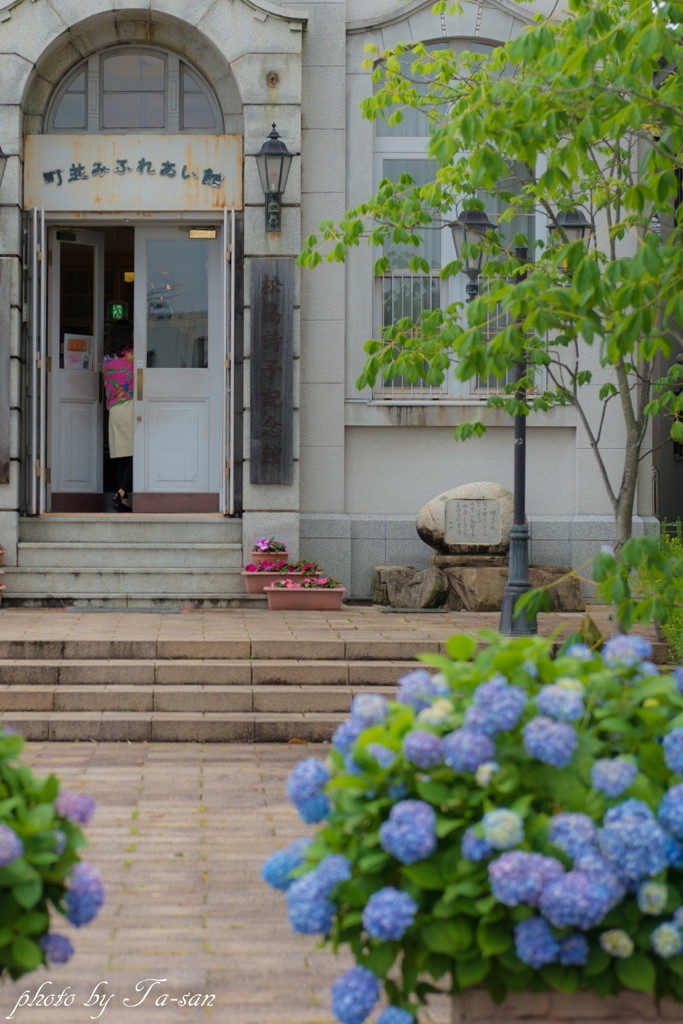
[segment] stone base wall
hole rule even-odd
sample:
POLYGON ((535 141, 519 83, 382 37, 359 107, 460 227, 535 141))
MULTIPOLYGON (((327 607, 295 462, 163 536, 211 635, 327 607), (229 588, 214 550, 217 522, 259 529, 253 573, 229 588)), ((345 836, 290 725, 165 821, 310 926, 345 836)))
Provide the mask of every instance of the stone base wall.
POLYGON ((683 1016, 683 1005, 666 999, 657 1005, 652 997, 633 991, 626 991, 615 997, 600 998, 594 994, 585 992, 567 995, 554 991, 538 993, 510 993, 503 1004, 496 1006, 485 991, 472 990, 452 999, 451 1024, 510 1024, 521 1021, 543 1021, 551 1024, 641 1024, 645 1022, 681 1020, 683 1016))
MULTIPOLYGON (((373 567, 381 565, 397 565, 412 566, 416 569, 426 569, 434 552, 417 535, 414 515, 310 514, 300 515, 299 557, 315 559, 325 571, 331 573, 347 585, 349 597, 353 599, 369 599, 373 567)), ((530 544, 530 563, 534 565, 571 565, 582 577, 590 578, 590 559, 604 547, 611 547, 613 536, 613 519, 609 516, 579 516, 575 517, 529 516, 530 544)), ((634 517, 634 536, 657 534, 660 527, 656 517, 634 517)), ((584 584, 584 597, 589 598, 592 592, 591 584, 584 584)))

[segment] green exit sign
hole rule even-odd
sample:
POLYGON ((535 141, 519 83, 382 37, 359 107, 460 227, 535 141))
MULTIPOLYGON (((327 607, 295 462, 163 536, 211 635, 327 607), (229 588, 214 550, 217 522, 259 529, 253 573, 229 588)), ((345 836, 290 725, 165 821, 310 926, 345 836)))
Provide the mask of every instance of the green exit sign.
POLYGON ((118 320, 127 319, 127 303, 121 302, 112 302, 107 305, 107 319, 112 320, 118 320))

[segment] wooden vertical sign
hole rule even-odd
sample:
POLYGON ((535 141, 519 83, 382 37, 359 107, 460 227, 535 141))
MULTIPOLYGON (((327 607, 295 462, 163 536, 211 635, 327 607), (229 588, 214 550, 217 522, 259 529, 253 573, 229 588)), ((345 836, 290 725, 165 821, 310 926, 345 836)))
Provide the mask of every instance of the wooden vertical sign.
POLYGON ((250 296, 251 318, 251 364, 250 369, 251 381, 250 483, 255 484, 291 484, 293 480, 293 334, 294 260, 290 258, 259 258, 251 260, 251 287, 250 296))
POLYGON ((0 259, 0 483, 8 483, 10 479, 10 397, 9 390, 10 368, 10 320, 11 316, 10 293, 10 259, 0 259))

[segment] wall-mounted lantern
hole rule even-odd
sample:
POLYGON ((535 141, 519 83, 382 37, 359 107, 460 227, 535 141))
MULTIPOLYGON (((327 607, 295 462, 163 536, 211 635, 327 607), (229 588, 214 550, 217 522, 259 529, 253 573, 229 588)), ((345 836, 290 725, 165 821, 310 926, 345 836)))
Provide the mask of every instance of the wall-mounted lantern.
POLYGON ((295 154, 289 152, 286 145, 276 130, 276 126, 273 122, 272 130, 262 145, 260 150, 255 156, 262 188, 266 198, 265 212, 267 232, 279 232, 281 228, 281 199, 285 190, 292 160, 295 154))
POLYGON ((9 156, 9 154, 7 154, 3 151, 0 145, 0 186, 1 186, 9 156))

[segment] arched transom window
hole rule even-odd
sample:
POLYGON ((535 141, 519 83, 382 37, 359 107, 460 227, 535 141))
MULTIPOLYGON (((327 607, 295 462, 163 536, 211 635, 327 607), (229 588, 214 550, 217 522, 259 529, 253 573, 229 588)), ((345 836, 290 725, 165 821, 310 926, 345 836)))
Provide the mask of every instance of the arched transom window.
POLYGON ((125 46, 94 54, 72 71, 57 90, 48 113, 47 132, 196 132, 223 133, 223 124, 219 108, 211 89, 199 73, 171 52, 158 49, 125 46))

